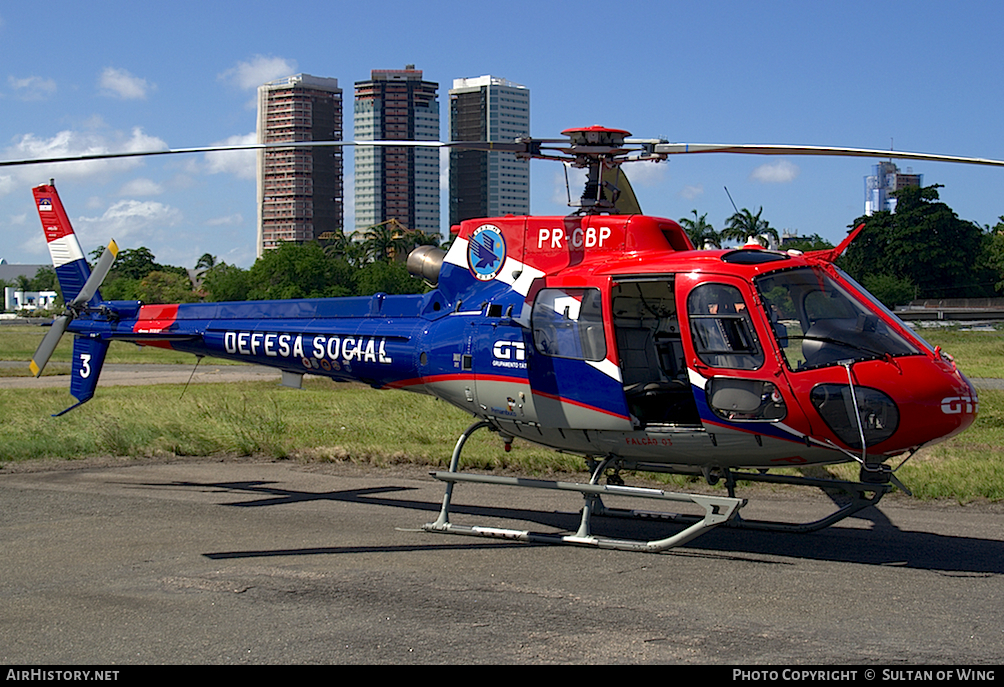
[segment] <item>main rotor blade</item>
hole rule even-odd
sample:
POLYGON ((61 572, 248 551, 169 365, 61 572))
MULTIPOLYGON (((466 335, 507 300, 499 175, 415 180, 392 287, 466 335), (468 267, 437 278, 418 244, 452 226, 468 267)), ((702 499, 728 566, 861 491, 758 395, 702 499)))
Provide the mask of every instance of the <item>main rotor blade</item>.
MULTIPOLYGON (((555 150, 570 156, 587 152, 584 147, 570 148, 566 139, 525 139, 515 142, 404 140, 306 141, 299 141, 211 146, 162 150, 88 154, 11 160, 0 160, 0 167, 48 164, 64 162, 105 160, 125 158, 232 151, 355 146, 451 148, 519 153, 543 159, 561 159, 541 153, 542 150, 555 150)), ((725 153, 740 154, 862 157, 1004 166, 1003 160, 889 150, 848 148, 842 147, 761 144, 703 144, 665 143, 644 139, 626 139, 625 144, 644 145, 647 154, 656 156, 704 153, 725 153)))
POLYGON ((111 240, 88 279, 79 293, 67 306, 71 309, 82 304, 87 303, 95 294, 110 270, 118 253, 118 247, 115 241, 111 240))
POLYGON ((260 143, 142 151, 84 154, 80 155, 12 160, 0 160, 0 167, 34 165, 80 161, 88 161, 184 154, 236 151, 323 147, 365 146, 442 147, 447 144, 437 141, 422 141, 404 140, 400 141, 372 140, 362 141, 297 141, 273 143, 260 143))
POLYGON ((71 318, 67 315, 61 315, 55 319, 36 351, 29 366, 32 373, 36 378, 41 375, 48 361, 59 342, 63 333, 66 331, 71 318))
POLYGON ((990 159, 888 150, 847 148, 838 147, 816 146, 737 144, 697 144, 667 143, 654 145, 654 153, 669 154, 721 153, 768 155, 796 155, 889 158, 897 159, 974 164, 994 166, 1004 166, 1004 161, 990 159))

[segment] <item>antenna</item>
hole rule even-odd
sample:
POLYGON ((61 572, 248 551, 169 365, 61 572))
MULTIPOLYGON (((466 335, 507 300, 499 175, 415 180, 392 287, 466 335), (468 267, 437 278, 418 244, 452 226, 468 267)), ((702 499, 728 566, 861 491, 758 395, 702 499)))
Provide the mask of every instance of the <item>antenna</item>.
POLYGON ((739 211, 726 186, 724 188, 729 198, 729 199, 733 206, 736 213, 737 213, 738 215, 739 211))

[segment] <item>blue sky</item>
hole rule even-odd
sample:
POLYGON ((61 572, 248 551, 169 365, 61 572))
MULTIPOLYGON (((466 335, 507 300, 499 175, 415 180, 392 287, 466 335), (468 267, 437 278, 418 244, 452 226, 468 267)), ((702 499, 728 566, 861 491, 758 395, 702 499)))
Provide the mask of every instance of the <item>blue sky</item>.
MULTIPOLYGON (((454 78, 493 74, 530 87, 532 135, 552 138, 565 128, 598 124, 677 142, 779 143, 896 149, 1004 159, 1004 129, 1001 125, 1003 4, 996 2, 700 2, 444 2, 219 2, 191 3, 57 2, 0 5, 0 159, 101 150, 176 148, 254 140, 256 85, 297 72, 338 78, 347 99, 345 130, 351 132, 351 85, 375 70, 414 64, 439 85, 442 127, 445 136, 447 92, 454 78)), ((126 161, 0 169, 0 256, 15 264, 49 262, 29 189, 53 176, 86 252, 115 238, 123 248, 149 247, 161 262, 191 267, 206 251, 229 263, 250 266, 255 254, 256 218, 253 154, 228 153, 126 161)), ((708 155, 678 157, 665 164, 627 167, 645 212, 678 220, 695 209, 719 230, 733 211, 725 187, 740 208, 760 209, 773 227, 839 240, 863 210, 864 180, 874 160, 708 155)), ((964 219, 993 226, 1004 212, 1004 169, 937 163, 898 163, 943 186, 941 197, 964 219)), ((531 162, 533 214, 566 214, 563 171, 556 162, 531 162)), ((351 217, 351 152, 345 167, 351 217)))

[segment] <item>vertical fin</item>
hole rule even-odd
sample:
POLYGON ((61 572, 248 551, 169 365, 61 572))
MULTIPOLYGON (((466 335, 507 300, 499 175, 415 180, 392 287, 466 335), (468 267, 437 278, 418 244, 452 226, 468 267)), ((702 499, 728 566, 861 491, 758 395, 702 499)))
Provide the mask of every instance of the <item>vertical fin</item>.
POLYGON ((864 228, 866 224, 860 223, 836 248, 814 251, 805 252, 806 256, 832 263, 845 251, 851 243, 861 232, 864 228))
MULTIPOLYGON (((64 302, 68 303, 77 297, 91 273, 90 269, 55 187, 51 181, 33 188, 33 193, 54 268, 60 283, 64 302)), ((92 305, 100 303, 100 294, 96 292, 90 300, 92 305)))
POLYGON ((76 336, 74 342, 70 391, 72 396, 77 399, 77 403, 57 414, 56 416, 62 415, 93 398, 108 347, 110 343, 104 339, 76 336))

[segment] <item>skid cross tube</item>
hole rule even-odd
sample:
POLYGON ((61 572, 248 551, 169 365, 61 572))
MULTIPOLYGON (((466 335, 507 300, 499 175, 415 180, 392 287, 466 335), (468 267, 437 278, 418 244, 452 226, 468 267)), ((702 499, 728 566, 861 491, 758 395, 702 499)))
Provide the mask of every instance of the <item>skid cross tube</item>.
POLYGON ((535 543, 566 544, 632 551, 658 552, 682 545, 708 530, 733 518, 747 501, 732 497, 676 493, 650 488, 596 484, 609 461, 602 462, 594 471, 589 484, 534 479, 460 473, 457 469, 460 454, 468 438, 477 430, 490 425, 486 422, 478 422, 471 425, 459 438, 452 457, 450 471, 432 473, 433 477, 447 483, 441 513, 436 521, 422 526, 425 531, 507 539, 535 543), (476 483, 578 492, 585 498, 579 530, 573 535, 546 534, 513 529, 478 526, 472 527, 455 525, 449 521, 449 511, 454 485, 459 482, 476 483), (648 541, 609 538, 591 535, 590 520, 594 510, 603 511, 599 497, 603 495, 627 496, 668 501, 693 503, 704 508, 705 515, 685 529, 667 538, 648 541))

